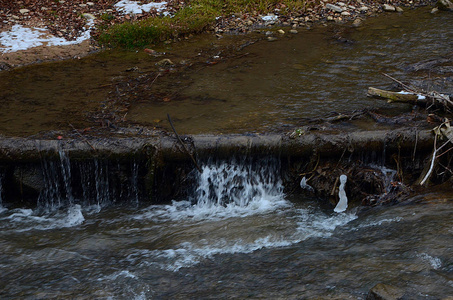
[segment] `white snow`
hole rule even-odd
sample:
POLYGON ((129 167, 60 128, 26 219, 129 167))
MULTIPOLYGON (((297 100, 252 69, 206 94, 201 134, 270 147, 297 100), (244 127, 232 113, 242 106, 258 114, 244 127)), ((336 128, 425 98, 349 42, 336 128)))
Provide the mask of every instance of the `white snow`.
POLYGON ((268 22, 270 22, 274 21, 274 22, 278 20, 278 17, 274 15, 268 15, 261 17, 262 20, 268 22))
POLYGON ((114 5, 117 10, 127 14, 128 13, 135 14, 139 14, 144 12, 148 12, 152 9, 154 8, 159 12, 163 11, 166 8, 167 2, 162 2, 156 3, 154 2, 146 4, 139 4, 138 1, 126 0, 122 0, 120 1, 114 5))
POLYGON ((50 34, 46 28, 30 28, 19 25, 14 25, 11 30, 0 33, 0 53, 15 52, 15 51, 24 50, 35 47, 40 46, 45 44, 49 46, 68 45, 78 44, 90 38, 91 27, 95 24, 93 20, 88 20, 86 27, 87 29, 76 40, 70 41, 63 38, 60 38, 50 34))

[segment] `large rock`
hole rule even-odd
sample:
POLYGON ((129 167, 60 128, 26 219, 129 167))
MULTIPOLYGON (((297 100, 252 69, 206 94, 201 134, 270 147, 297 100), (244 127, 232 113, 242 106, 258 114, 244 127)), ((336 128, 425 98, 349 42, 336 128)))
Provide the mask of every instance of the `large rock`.
POLYGON ((436 6, 440 9, 438 10, 453 11, 453 2, 449 0, 439 0, 436 4, 436 6))
POLYGON ((404 292, 397 288, 393 286, 384 284, 382 283, 378 283, 372 288, 370 290, 366 298, 366 300, 395 300, 402 299, 404 292))

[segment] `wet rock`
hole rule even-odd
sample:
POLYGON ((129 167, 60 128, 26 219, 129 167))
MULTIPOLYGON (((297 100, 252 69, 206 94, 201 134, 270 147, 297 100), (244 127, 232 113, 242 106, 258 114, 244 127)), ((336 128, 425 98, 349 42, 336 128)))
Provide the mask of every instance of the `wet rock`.
POLYGON ((449 0, 439 0, 436 4, 436 5, 439 9, 440 10, 449 11, 453 11, 453 2, 449 0))
POLYGON ((344 11, 340 14, 343 16, 349 16, 352 14, 348 13, 350 12, 344 11))
POLYGON ((291 29, 289 32, 292 34, 296 34, 299 32, 295 29, 291 29))
POLYGON ((280 34, 285 34, 285 31, 281 29, 280 28, 277 32, 280 34))
POLYGON ((396 11, 400 13, 404 12, 404 10, 400 7, 396 7, 396 11))
POLYGON ((156 63, 157 66, 162 67, 171 66, 175 64, 169 59, 163 59, 156 63))
POLYGON ((357 19, 356 18, 352 24, 353 27, 359 27, 362 23, 363 22, 362 19, 358 18, 357 19))
POLYGON ((384 4, 383 6, 383 10, 388 12, 392 12, 396 11, 396 8, 393 6, 388 4, 384 4))
POLYGON ((266 38, 268 39, 267 40, 271 42, 275 41, 278 39, 276 37, 270 36, 266 38))
POLYGON ((370 290, 366 298, 366 300, 395 300, 400 299, 403 297, 404 293, 399 289, 393 286, 384 284, 382 283, 378 283, 372 288, 370 290))
POLYGON ((363 6, 359 8, 359 11, 363 13, 367 12, 369 9, 367 6, 363 6))
POLYGON ((433 14, 438 12, 440 10, 436 7, 432 9, 431 12, 433 14))
POLYGON ((340 13, 343 12, 343 8, 339 6, 338 6, 328 3, 327 5, 326 3, 326 8, 335 12, 336 12, 340 13))

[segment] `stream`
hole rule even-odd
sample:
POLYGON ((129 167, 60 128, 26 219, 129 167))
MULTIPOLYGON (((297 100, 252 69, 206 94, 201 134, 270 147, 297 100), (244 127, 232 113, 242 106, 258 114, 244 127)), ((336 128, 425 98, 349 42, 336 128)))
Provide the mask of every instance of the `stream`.
MULTIPOLYGON (((321 207, 317 199, 306 196, 301 190, 288 194, 284 192, 279 157, 262 157, 259 164, 246 159, 212 160, 201 164, 202 173, 196 175, 192 192, 183 200, 150 205, 138 192, 134 161, 130 178, 124 181, 128 192, 123 193, 108 185, 109 168, 95 162, 84 176, 94 192, 75 196, 70 189, 71 170, 63 152, 60 161, 43 163, 46 190, 41 193, 37 207, 6 207, 2 190, 4 174, 0 173, 0 299, 216 299, 231 298, 272 299, 365 299, 370 289, 379 282, 399 288, 406 299, 442 299, 453 295, 453 192, 449 189, 426 190, 398 205, 377 207, 369 210, 349 207, 344 213, 335 213, 331 208, 321 207), (56 197, 54 190, 65 191, 67 198, 56 197), (63 178, 52 181, 56 174, 63 174, 63 178)), ((160 121, 170 112, 181 133, 251 132, 280 130, 297 124, 304 118, 351 110, 375 107, 402 112, 411 111, 412 107, 394 105, 365 97, 367 86, 391 88, 393 83, 381 75, 384 71, 402 80, 422 79, 445 92, 452 93, 451 77, 445 76, 440 85, 433 74, 407 72, 411 64, 451 53, 453 37, 451 14, 429 14, 429 9, 423 8, 401 14, 388 14, 367 20, 360 28, 330 26, 303 31, 297 35, 283 37, 275 42, 259 41, 245 48, 243 57, 159 78, 153 87, 158 94, 167 91, 171 101, 152 101, 145 97, 131 105, 127 118, 135 124, 167 126, 160 121)), ((123 82, 143 75, 154 68, 157 60, 146 55, 129 53, 104 53, 81 60, 27 67, 0 74, 0 134, 30 136, 44 130, 66 129, 69 122, 78 127, 91 125, 85 118, 88 111, 96 110, 112 90, 110 85, 118 80, 123 82), (139 65, 138 71, 124 71, 139 65)), ((241 37, 225 37, 223 42, 202 36, 187 52, 195 52, 212 43, 230 43, 229 39, 254 40, 253 36, 241 37)), ((175 44, 170 59, 177 61, 185 58, 175 44)))

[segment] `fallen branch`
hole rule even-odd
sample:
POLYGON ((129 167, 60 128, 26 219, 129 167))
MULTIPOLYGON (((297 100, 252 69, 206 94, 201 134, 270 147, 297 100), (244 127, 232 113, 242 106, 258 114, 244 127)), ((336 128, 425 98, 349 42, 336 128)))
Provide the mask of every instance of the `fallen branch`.
POLYGON ((191 159, 194 163, 197 169, 201 174, 202 172, 202 171, 200 167, 193 156, 190 152, 186 145, 185 145, 180 137, 176 131, 175 127, 174 127, 171 119, 169 114, 167 114, 167 117, 172 129, 181 145, 182 145, 187 154, 189 155, 191 159))

